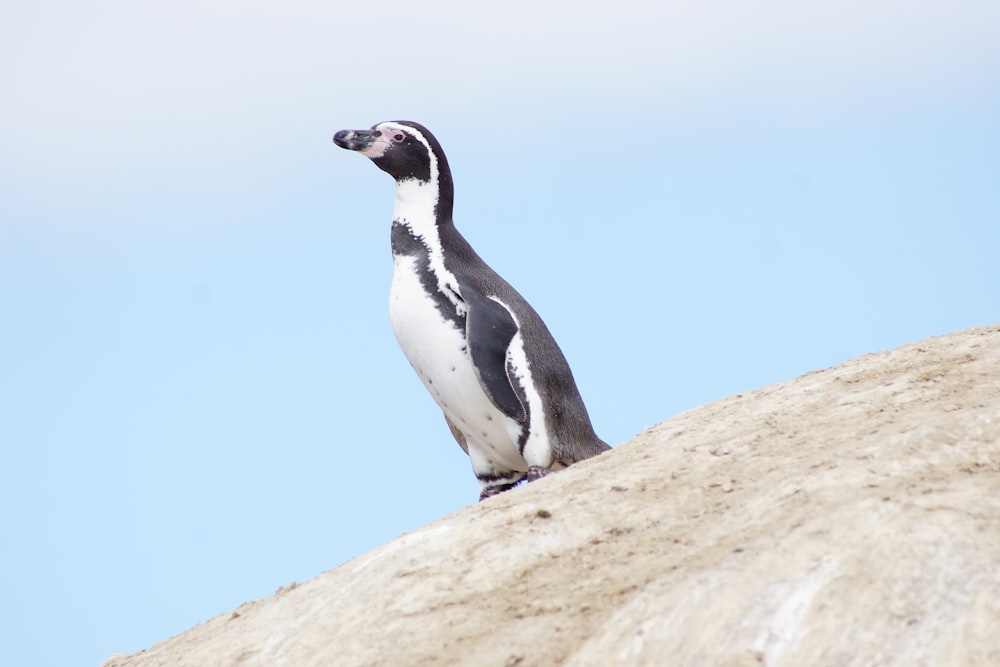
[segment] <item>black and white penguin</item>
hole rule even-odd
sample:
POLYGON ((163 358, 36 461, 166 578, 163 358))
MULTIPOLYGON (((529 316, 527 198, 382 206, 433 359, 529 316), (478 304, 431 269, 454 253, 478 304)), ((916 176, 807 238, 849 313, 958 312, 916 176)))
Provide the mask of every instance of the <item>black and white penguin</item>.
POLYGON ((452 216, 454 190, 451 172, 440 144, 423 125, 403 120, 376 124, 369 130, 340 130, 333 139, 337 146, 363 154, 397 181, 391 235, 394 271, 390 297, 390 316, 394 333, 405 355, 442 411, 454 437, 468 455, 481 489, 480 500, 512 488, 525 478, 531 481, 548 473, 611 449, 595 433, 567 361, 543 321, 522 296, 484 262, 455 227, 452 216))

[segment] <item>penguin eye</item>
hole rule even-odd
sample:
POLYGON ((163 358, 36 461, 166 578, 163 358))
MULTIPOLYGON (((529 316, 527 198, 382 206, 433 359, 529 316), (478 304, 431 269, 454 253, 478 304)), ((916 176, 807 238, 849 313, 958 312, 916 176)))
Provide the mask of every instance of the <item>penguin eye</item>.
POLYGON ((393 135, 393 139, 398 142, 400 142, 404 140, 404 134, 400 133, 397 133, 393 135))

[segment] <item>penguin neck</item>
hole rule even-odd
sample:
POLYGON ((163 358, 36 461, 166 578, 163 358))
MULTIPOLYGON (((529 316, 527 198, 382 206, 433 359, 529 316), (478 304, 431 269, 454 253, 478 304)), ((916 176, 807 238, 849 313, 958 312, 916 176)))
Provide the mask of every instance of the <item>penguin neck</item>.
POLYGON ((456 293, 458 281, 448 268, 445 260, 446 246, 454 249, 457 239, 460 246, 464 241, 455 229, 452 219, 452 192, 449 178, 446 189, 439 186, 440 181, 423 181, 415 179, 404 179, 397 182, 391 239, 392 251, 397 272, 403 265, 414 271, 414 265, 410 263, 414 258, 424 257, 416 270, 423 284, 425 279, 436 286, 436 292, 450 302, 452 314, 464 307, 456 293))
POLYGON ((413 178, 401 179, 396 182, 395 203, 393 214, 393 222, 408 226, 412 233, 426 241, 438 240, 440 228, 452 226, 453 192, 450 174, 442 174, 439 178, 429 181, 425 181, 413 178))

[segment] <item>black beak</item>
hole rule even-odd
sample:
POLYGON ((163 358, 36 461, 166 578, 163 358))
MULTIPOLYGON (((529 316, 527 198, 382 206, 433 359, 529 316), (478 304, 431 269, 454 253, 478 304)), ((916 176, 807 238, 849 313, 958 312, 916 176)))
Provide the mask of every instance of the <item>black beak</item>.
POLYGON ((336 132, 332 141, 338 146, 345 149, 356 151, 363 150, 372 146, 376 139, 381 136, 381 132, 374 130, 343 130, 336 132))

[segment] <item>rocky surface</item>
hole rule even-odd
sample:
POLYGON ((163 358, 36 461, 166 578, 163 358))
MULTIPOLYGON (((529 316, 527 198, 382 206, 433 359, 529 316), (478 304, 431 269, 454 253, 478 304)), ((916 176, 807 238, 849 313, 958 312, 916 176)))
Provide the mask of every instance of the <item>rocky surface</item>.
POLYGON ((971 329, 870 355, 774 386, 733 396, 674 417, 604 455, 439 520, 269 598, 249 602, 136 655, 111 657, 105 667, 279 665, 297 666, 469 665, 507 667, 518 665, 784 665, 1000 665, 1000 324, 971 329))

